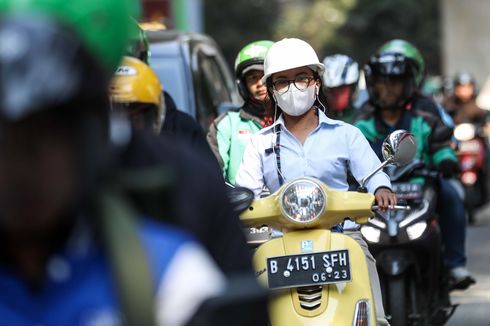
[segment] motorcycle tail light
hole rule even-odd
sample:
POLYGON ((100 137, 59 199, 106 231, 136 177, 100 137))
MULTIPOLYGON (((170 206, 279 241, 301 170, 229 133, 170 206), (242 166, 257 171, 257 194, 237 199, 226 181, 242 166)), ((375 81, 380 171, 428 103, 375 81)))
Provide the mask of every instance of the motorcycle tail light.
POLYGON ((357 302, 356 307, 354 318, 353 326, 370 326, 370 309, 369 302, 366 298, 357 302))
POLYGON ((470 186, 474 184, 477 180, 477 175, 475 172, 471 171, 465 171, 461 176, 461 180, 464 185, 470 186))

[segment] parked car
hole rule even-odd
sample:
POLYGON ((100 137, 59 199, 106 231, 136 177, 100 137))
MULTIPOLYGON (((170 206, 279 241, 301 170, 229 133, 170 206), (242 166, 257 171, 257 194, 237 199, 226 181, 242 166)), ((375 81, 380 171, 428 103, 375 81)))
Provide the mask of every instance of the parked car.
POLYGON ((180 110, 189 114, 197 120, 206 131, 212 121, 222 112, 232 107, 238 107, 241 101, 237 92, 234 79, 215 41, 207 35, 196 33, 163 30, 159 31, 148 31, 151 55, 150 64, 159 77, 165 90, 172 96, 180 110))

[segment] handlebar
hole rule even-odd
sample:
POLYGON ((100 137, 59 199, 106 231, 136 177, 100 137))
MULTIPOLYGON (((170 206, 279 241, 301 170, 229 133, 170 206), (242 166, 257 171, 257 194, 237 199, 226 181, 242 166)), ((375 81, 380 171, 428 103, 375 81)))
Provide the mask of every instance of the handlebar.
MULTIPOLYGON (((407 211, 411 210, 411 207, 407 205, 396 205, 392 207, 388 207, 388 210, 403 210, 407 211)), ((378 205, 374 205, 370 208, 374 211, 377 211, 382 209, 378 206, 378 205)))

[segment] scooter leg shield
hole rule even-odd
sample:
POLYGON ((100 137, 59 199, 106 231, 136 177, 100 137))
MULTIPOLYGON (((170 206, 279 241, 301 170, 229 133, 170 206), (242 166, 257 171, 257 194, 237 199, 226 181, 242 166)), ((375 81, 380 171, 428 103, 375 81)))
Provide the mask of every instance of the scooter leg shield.
POLYGON ((359 308, 359 302, 367 301, 369 325, 376 325, 373 299, 368 269, 364 252, 357 242, 351 238, 340 233, 332 233, 327 230, 305 230, 287 233, 281 238, 274 239, 260 246, 254 256, 254 263, 257 277, 264 286, 268 286, 268 272, 267 258, 308 253, 316 253, 335 250, 348 250, 351 277, 351 281, 338 284, 323 285, 319 284, 311 284, 307 286, 272 290, 272 298, 269 303, 269 312, 271 325, 352 325, 359 308), (304 241, 312 245, 305 251, 304 241))

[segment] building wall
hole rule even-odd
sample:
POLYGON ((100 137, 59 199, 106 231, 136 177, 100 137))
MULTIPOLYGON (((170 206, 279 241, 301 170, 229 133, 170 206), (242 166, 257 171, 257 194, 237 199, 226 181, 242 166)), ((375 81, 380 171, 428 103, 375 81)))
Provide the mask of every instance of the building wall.
POLYGON ((442 13, 441 17, 443 38, 442 46, 443 74, 453 76, 457 71, 466 70, 472 72, 481 88, 490 75, 490 0, 440 0, 442 13))

